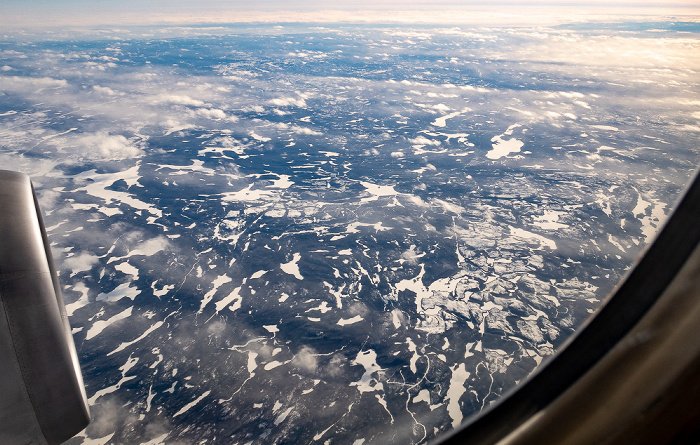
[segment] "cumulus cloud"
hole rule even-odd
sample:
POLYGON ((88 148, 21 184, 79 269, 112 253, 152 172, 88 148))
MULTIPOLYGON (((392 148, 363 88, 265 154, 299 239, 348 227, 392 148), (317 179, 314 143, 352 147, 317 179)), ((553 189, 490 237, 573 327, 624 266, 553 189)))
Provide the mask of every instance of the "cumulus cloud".
POLYGON ((93 86, 93 90, 98 93, 107 95, 112 96, 119 94, 112 89, 108 87, 103 87, 98 85, 94 85, 96 86, 93 86))
POLYGON ((105 132, 83 135, 79 140, 79 144, 84 150, 84 155, 89 158, 107 160, 118 160, 131 158, 140 156, 143 152, 139 147, 122 135, 111 135, 105 132))
POLYGON ((293 367, 295 367, 310 373, 316 373, 318 366, 318 360, 316 351, 312 347, 304 346, 295 356, 291 363, 293 367))
POLYGON ((415 245, 411 245, 411 247, 406 251, 402 253, 401 258, 405 260, 408 264, 414 265, 419 264, 417 260, 421 257, 425 255, 426 254, 418 254, 416 250, 416 246, 415 245))
POLYGON ((206 329, 208 334, 218 339, 222 336, 226 328, 226 323, 223 321, 215 321, 208 324, 206 329))
POLYGON ((76 158, 85 159, 96 161, 111 161, 128 159, 138 157, 142 155, 141 143, 128 139, 122 135, 114 135, 104 131, 92 133, 75 133, 76 127, 65 132, 58 134, 51 135, 44 138, 47 144, 54 146, 61 153, 65 153, 71 155, 76 158))
POLYGON ((368 315, 369 311, 369 310, 365 304, 360 302, 356 302, 356 303, 351 304, 348 309, 348 313, 353 316, 357 316, 358 315, 362 317, 366 317, 368 315))
POLYGON ((464 208, 458 205, 443 200, 437 199, 432 200, 433 203, 442 207, 445 211, 459 215, 466 212, 464 208))
POLYGON ((295 134, 312 135, 318 136, 324 134, 306 127, 302 127, 295 125, 294 124, 291 128, 292 132, 297 133, 295 134))
POLYGON ((418 136, 418 137, 411 139, 409 139, 409 142, 414 145, 418 145, 423 146, 427 145, 438 146, 442 143, 439 142, 441 141, 429 139, 423 136, 418 136))
POLYGON ((168 128, 163 135, 169 135, 173 133, 185 130, 192 129, 196 128, 196 126, 190 123, 185 122, 185 123, 179 121, 178 119, 169 118, 162 122, 162 126, 168 128))
MULTIPOLYGON (((238 154, 243 154, 248 147, 243 143, 229 136, 224 136, 216 138, 212 141, 215 144, 219 145, 224 149, 232 151, 238 154)), ((233 173, 238 176, 237 168, 233 173)))
POLYGON ((38 190, 39 197, 38 197, 40 204, 41 208, 48 212, 56 207, 56 204, 59 200, 61 196, 61 192, 54 190, 38 190))
POLYGON ((100 438, 108 435, 128 425, 133 424, 136 420, 136 416, 127 409, 124 409, 125 404, 123 400, 116 396, 102 399, 97 404, 90 406, 92 420, 86 431, 88 437, 100 438))
POLYGON ((0 89, 8 91, 19 92, 35 92, 38 90, 48 88, 57 88, 66 87, 68 84, 65 79, 56 79, 47 77, 35 78, 31 77, 9 76, 0 76, 0 89))
POLYGON ((139 244, 135 249, 130 252, 130 255, 141 255, 150 256, 160 251, 167 250, 171 248, 171 244, 169 240, 164 236, 160 236, 147 240, 139 244))
POLYGON ((195 112, 200 116, 213 120, 221 120, 227 117, 226 113, 222 109, 206 108, 200 108, 195 112))
POLYGON ((277 106, 290 106, 305 107, 307 102, 302 98, 297 99, 289 97, 287 98, 281 98, 271 99, 270 103, 277 106))
POLYGON ((153 99, 157 103, 168 103, 180 105, 192 106, 201 107, 205 105, 203 101, 196 99, 190 97, 186 95, 160 94, 153 99))
POLYGON ((302 127, 298 125, 292 125, 282 122, 274 124, 274 128, 291 131, 292 133, 304 135, 309 135, 318 136, 323 135, 323 133, 312 129, 307 127, 302 127))
POLYGON ((82 252, 77 255, 63 259, 63 266, 73 271, 71 275, 73 275, 82 272, 91 270, 93 266, 97 264, 100 259, 96 256, 87 252, 82 252))
POLYGON ((347 359, 340 354, 334 354, 326 368, 326 372, 329 376, 333 377, 337 377, 342 376, 344 372, 344 368, 347 364, 347 359))

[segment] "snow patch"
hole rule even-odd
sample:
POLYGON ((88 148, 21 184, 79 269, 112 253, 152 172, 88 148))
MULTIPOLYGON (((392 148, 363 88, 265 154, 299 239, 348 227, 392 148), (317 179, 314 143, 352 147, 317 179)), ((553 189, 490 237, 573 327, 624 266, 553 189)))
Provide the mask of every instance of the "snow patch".
POLYGON ((94 323, 91 328, 87 332, 85 340, 89 340, 93 338, 102 332, 106 327, 123 319, 127 318, 131 316, 133 310, 133 306, 132 306, 119 313, 112 317, 106 320, 100 320, 94 323))
POLYGON ((300 253, 294 253, 293 258, 290 262, 281 264, 280 266, 283 272, 288 273, 286 274, 292 275, 299 280, 303 280, 304 279, 300 272, 298 267, 298 263, 301 258, 300 253))

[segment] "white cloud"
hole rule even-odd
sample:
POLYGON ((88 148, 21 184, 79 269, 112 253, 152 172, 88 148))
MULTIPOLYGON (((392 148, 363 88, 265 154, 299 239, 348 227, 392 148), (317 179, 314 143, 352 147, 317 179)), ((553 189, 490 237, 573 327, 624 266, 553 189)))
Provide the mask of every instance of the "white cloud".
POLYGON ((326 368, 326 373, 333 377, 337 377, 343 374, 343 368, 347 363, 347 359, 340 354, 334 354, 326 368))
POLYGON ((559 92, 560 95, 569 98, 583 98, 586 96, 585 95, 579 92, 559 92))
POLYGON ((305 345, 294 357, 291 363, 292 366, 303 370, 308 372, 315 373, 318 367, 318 362, 317 355, 316 351, 312 348, 305 345))
POLYGON ((46 77, 37 78, 14 76, 0 76, 0 89, 9 91, 20 92, 36 92, 36 90, 47 88, 57 88, 66 87, 68 84, 65 79, 57 79, 46 77))
POLYGON ((98 161, 107 161, 120 160, 138 157, 143 154, 139 143, 128 139, 122 135, 112 135, 106 132, 86 133, 70 133, 66 132, 45 139, 47 143, 56 147, 59 152, 66 153, 71 155, 76 158, 93 160, 98 161))
POLYGON ((229 136, 215 138, 212 142, 221 146, 222 149, 230 150, 240 155, 243 154, 248 147, 241 142, 229 136))
POLYGON ((409 139, 409 142, 413 145, 418 145, 423 146, 427 145, 438 146, 441 144, 438 140, 429 139, 423 136, 417 136, 419 137, 413 139, 409 139))
POLYGON ((93 90, 98 93, 105 94, 111 96, 119 94, 112 89, 108 87, 103 87, 98 85, 94 85, 96 86, 93 86, 93 90))
POLYGON ((160 251, 169 249, 171 245, 169 240, 163 236, 160 236, 147 240, 139 244, 135 249, 130 252, 130 256, 137 255, 141 255, 150 256, 160 251))
POLYGON ((217 120, 221 120, 227 117, 226 113, 222 109, 206 108, 197 108, 197 114, 208 119, 217 120))
POLYGON ((365 304, 360 302, 356 302, 356 303, 351 304, 348 309, 348 313, 354 316, 359 316, 363 317, 363 318, 367 316, 369 312, 369 310, 365 304))
POLYGON ((294 124, 291 128, 292 132, 299 134, 310 135, 314 135, 318 136, 324 134, 306 127, 302 127, 295 125, 294 124))
POLYGON ((432 202, 442 207, 445 211, 453 213, 459 215, 465 213, 466 211, 464 208, 458 205, 450 203, 449 202, 438 199, 434 199, 432 202))
POLYGON ((302 127, 298 125, 290 125, 286 123, 280 122, 275 124, 274 123, 274 127, 281 130, 288 130, 296 134, 309 135, 321 136, 324 133, 306 127, 302 127))
POLYGON ((277 106, 290 106, 305 107, 307 102, 302 98, 298 99, 290 97, 286 98, 278 98, 270 100, 270 103, 277 106))
POLYGON ((176 119, 168 118, 161 125, 167 128, 164 134, 167 135, 171 134, 175 132, 196 128, 196 126, 192 124, 188 123, 182 123, 176 119))
POLYGON ((83 154, 87 157, 92 158, 96 158, 106 160, 118 160, 131 158, 140 156, 142 153, 141 149, 122 135, 111 135, 107 133, 98 133, 84 136, 78 141, 84 150, 83 154))
MULTIPOLYGON (((61 192, 54 190, 48 190, 45 189, 41 190, 37 190, 39 202, 42 209, 49 211, 55 208, 61 197, 61 192)), ((4 167, 7 168, 7 166, 4 167)))
POLYGON ((174 104, 192 106, 201 107, 205 105, 203 101, 196 99, 190 97, 186 95, 160 94, 154 98, 156 103, 170 103, 174 104))
POLYGON ((424 256, 426 253, 418 254, 415 245, 411 245, 409 249, 402 253, 401 258, 410 264, 414 265, 418 264, 418 259, 424 256))
POLYGON ((250 105, 242 108, 241 111, 246 112, 250 112, 263 113, 265 110, 262 106, 258 105, 250 105))
POLYGON ((63 265, 67 268, 72 270, 72 275, 81 272, 85 271, 89 271, 93 266, 97 264, 99 260, 98 257, 87 252, 81 252, 80 254, 67 258, 63 260, 63 265))

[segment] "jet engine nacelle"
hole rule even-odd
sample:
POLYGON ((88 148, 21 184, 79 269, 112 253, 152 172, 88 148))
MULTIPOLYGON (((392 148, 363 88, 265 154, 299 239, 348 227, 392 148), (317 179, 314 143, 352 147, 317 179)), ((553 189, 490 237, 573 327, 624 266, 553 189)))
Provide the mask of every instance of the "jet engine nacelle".
POLYGON ((86 395, 74 343, 38 203, 29 177, 18 172, 0 171, 0 444, 58 444, 72 437, 88 425, 90 419, 86 395))

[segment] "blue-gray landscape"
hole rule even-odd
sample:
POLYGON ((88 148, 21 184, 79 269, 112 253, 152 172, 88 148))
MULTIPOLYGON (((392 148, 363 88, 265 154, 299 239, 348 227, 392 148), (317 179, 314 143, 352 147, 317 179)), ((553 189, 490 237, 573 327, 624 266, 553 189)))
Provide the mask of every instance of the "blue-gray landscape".
POLYGON ((519 27, 284 23, 120 27, 61 32, 9 33, 0 39, 0 166, 31 175, 42 208, 82 368, 93 422, 68 444, 423 444, 450 430, 509 391, 552 355, 601 304, 667 218, 700 159, 700 29, 697 23, 669 21, 519 27))

